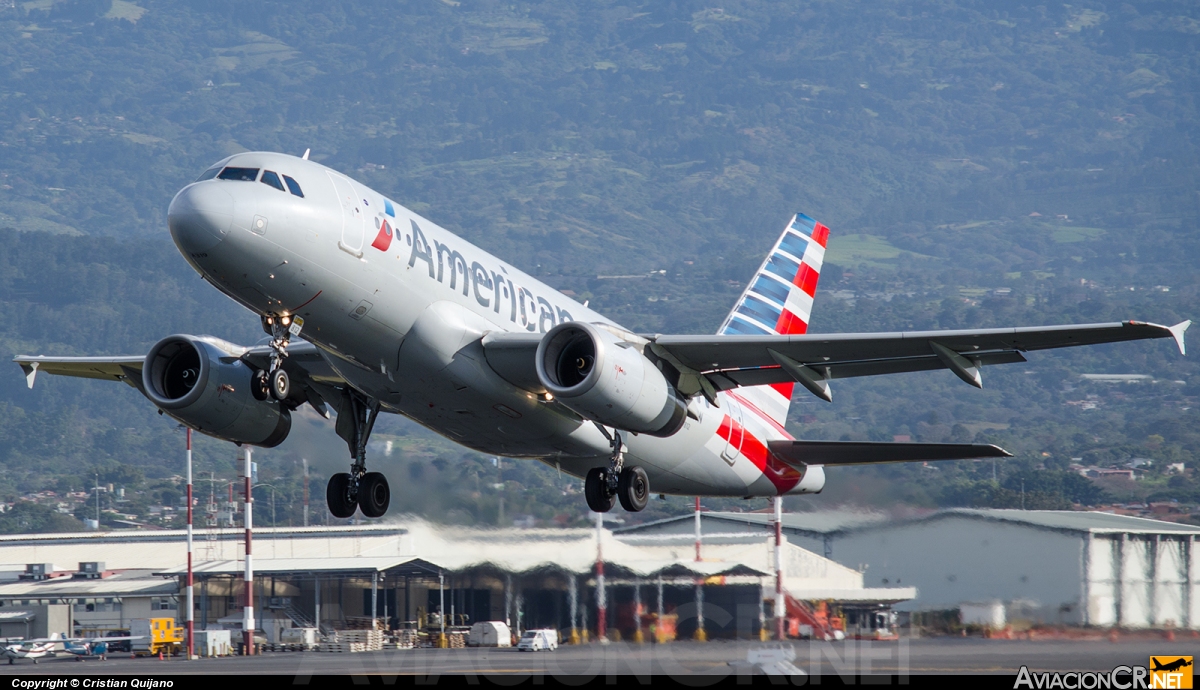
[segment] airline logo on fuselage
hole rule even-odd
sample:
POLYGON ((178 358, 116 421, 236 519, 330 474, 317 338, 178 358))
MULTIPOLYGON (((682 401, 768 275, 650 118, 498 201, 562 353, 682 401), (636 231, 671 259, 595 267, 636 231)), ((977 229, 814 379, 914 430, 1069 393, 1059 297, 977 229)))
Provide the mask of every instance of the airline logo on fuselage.
POLYGON ((411 248, 408 266, 414 268, 418 261, 426 265, 429 278, 448 286, 451 291, 460 291, 464 297, 473 297, 479 306, 502 315, 507 311, 508 320, 527 331, 545 333, 559 323, 573 320, 571 314, 564 309, 554 306, 547 298, 535 295, 528 288, 516 285, 507 275, 503 266, 500 271, 492 271, 476 260, 469 264, 461 252, 436 240, 429 241, 416 221, 410 219, 412 233, 409 241, 411 248))

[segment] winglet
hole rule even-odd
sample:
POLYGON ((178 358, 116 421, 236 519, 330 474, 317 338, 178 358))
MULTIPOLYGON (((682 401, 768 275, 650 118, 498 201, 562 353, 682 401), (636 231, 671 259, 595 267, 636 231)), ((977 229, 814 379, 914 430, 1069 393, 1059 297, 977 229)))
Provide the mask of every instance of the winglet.
POLYGON ((1181 355, 1186 355, 1186 351, 1184 335, 1187 330, 1190 326, 1192 322, 1188 319, 1173 326, 1168 327, 1168 329, 1178 345, 1181 355))
POLYGON ((29 389, 33 389, 39 364, 40 363, 36 362, 19 362, 19 364, 26 375, 27 385, 29 389))

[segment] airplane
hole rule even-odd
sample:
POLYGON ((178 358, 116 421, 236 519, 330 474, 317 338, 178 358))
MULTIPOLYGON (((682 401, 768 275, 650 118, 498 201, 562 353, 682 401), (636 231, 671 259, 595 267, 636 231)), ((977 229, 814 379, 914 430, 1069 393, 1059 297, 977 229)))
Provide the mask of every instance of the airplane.
POLYGON ((110 650, 110 643, 130 641, 145 639, 145 636, 115 636, 113 637, 80 637, 63 639, 64 649, 67 653, 74 655, 77 661, 82 661, 86 658, 97 658, 102 661, 107 660, 107 655, 110 650))
POLYGON ((336 411, 335 432, 347 443, 351 466, 328 480, 326 498, 332 516, 380 518, 391 504, 387 477, 367 468, 366 446, 379 412, 401 414, 467 447, 492 455, 536 459, 584 480, 586 504, 592 511, 641 511, 653 493, 751 498, 821 492, 826 466, 1011 456, 1001 448, 988 444, 867 443, 796 440, 784 427, 795 384, 830 402, 835 379, 947 368, 968 384, 982 388, 982 366, 1026 361, 1024 353, 1044 349, 1155 338, 1174 338, 1182 354, 1189 320, 1170 327, 1136 321, 1043 327, 856 334, 806 334, 830 230, 804 214, 794 215, 714 336, 634 333, 357 181, 303 156, 248 151, 222 159, 177 193, 168 209, 168 230, 181 255, 208 283, 257 315, 270 344, 245 347, 210 336, 168 334, 143 355, 88 357, 16 356, 32 389, 37 372, 121 381, 139 390, 161 413, 212 437, 259 447, 277 447, 289 434, 292 412, 306 403, 328 419, 336 411))
POLYGON ((14 664, 17 659, 31 659, 36 665, 39 659, 53 653, 56 644, 63 642, 63 638, 57 633, 53 633, 50 638, 27 640, 22 640, 15 643, 6 642, 0 650, 0 656, 6 657, 10 665, 14 664))

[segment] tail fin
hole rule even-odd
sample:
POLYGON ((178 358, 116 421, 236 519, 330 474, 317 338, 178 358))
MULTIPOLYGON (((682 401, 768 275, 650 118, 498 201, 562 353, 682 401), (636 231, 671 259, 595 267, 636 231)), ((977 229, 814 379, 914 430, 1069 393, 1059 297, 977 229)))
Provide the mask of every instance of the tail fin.
MULTIPOLYGON (((776 243, 719 330, 719 335, 739 335, 804 334, 807 330, 829 232, 828 228, 803 214, 796 214, 776 243)), ((743 388, 737 394, 780 425, 784 425, 790 404, 793 383, 743 388)))

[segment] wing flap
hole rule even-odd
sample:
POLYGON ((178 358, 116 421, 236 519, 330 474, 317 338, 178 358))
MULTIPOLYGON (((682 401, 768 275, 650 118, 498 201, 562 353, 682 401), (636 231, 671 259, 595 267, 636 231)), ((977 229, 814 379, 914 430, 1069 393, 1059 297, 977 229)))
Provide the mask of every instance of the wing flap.
MULTIPOLYGON (((807 365, 822 374, 828 370, 828 379, 838 379, 935 370, 945 368, 943 361, 934 354, 922 357, 908 357, 855 361, 841 361, 807 365)), ((718 372, 707 376, 718 390, 726 390, 738 387, 790 382, 794 380, 785 370, 778 366, 718 372)), ((1018 363, 1028 361, 1020 352, 1009 351, 972 354, 967 357, 984 366, 997 364, 1018 363)))
POLYGON ((795 466, 818 465, 846 465, 951 460, 1013 457, 1010 453, 997 446, 987 444, 909 443, 780 440, 767 442, 770 452, 784 463, 795 466))

